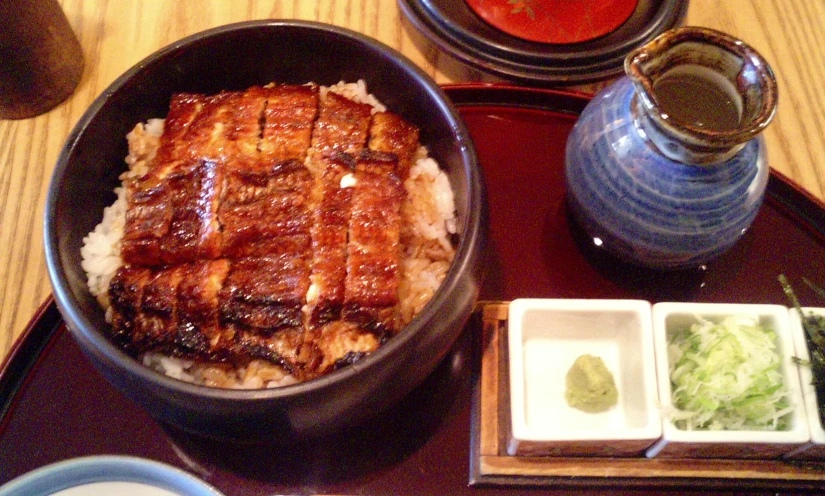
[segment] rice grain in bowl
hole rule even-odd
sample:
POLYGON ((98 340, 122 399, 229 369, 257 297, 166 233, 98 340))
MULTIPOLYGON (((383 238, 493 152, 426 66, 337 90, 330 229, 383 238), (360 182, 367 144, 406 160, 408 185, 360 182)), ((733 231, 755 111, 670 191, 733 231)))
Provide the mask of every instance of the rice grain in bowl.
POLYGON ((486 239, 486 202, 472 142, 460 117, 434 82, 400 54, 362 35, 328 25, 296 21, 262 21, 229 25, 189 37, 155 53, 123 75, 95 101, 73 131, 58 160, 47 200, 45 235, 48 267, 58 305, 75 339, 103 374, 156 418, 197 434, 227 439, 302 438, 326 434, 359 423, 394 404, 430 374, 451 347, 471 313, 481 280, 486 239), (320 378, 279 388, 252 391, 222 389, 187 383, 159 374, 120 350, 104 337, 108 324, 101 306, 89 290, 80 254, 84 239, 103 218, 104 209, 116 201, 114 192, 126 167, 122 159, 129 153, 125 137, 138 124, 165 115, 172 94, 182 92, 214 94, 224 90, 236 91, 273 82, 298 85, 311 81, 326 86, 367 79, 370 92, 391 110, 420 128, 420 140, 446 175, 454 193, 456 242, 454 259, 433 298, 399 333, 354 366, 345 367, 320 378))
POLYGON ((418 140, 419 130, 387 110, 361 81, 330 86, 274 84, 215 95, 182 94, 172 98, 171 123, 156 118, 139 124, 127 135, 129 153, 115 203, 104 209, 103 219, 85 239, 81 252, 90 292, 99 300, 112 327, 111 339, 152 368, 171 377, 208 386, 251 389, 286 385, 320 376, 371 354, 422 310, 442 282, 456 253, 451 237, 456 234, 453 191, 446 176, 418 140), (172 153, 196 159, 171 159, 172 153), (196 223, 186 212, 198 211, 196 223), (204 207, 204 198, 214 198, 204 207))

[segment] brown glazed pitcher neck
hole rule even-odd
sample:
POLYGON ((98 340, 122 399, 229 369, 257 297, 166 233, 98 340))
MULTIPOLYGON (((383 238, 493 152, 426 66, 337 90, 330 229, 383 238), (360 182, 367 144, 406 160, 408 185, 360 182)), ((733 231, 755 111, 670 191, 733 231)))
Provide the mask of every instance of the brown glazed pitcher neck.
MULTIPOLYGON (((722 162, 734 155, 745 143, 759 135, 771 121, 776 110, 778 91, 775 77, 767 61, 751 47, 727 34, 707 28, 685 27, 668 31, 628 55, 625 61, 625 72, 633 82, 636 92, 632 111, 642 129, 662 153, 672 160, 699 165, 705 165, 722 162), (729 96, 729 103, 736 113, 734 125, 716 127, 703 125, 668 111, 668 97, 659 84, 682 76, 700 81, 712 90, 729 96)), ((701 105, 695 87, 687 85, 682 91, 686 92, 679 105, 701 105)), ((689 109, 692 116, 708 111, 703 107, 689 109)))

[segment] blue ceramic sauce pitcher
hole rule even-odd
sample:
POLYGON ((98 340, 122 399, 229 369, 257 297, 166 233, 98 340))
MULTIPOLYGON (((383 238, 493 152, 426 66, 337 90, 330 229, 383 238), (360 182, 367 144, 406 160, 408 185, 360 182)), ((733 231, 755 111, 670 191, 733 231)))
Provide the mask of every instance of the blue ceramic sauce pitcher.
POLYGON ((756 216, 763 199, 769 173, 764 140, 760 135, 775 113, 777 98, 776 80, 767 62, 749 46, 723 33, 704 28, 686 27, 670 30, 626 57, 625 76, 598 93, 583 111, 568 140, 566 154, 566 180, 570 212, 594 244, 628 262, 656 269, 679 269, 699 267, 727 250, 741 238, 756 216))

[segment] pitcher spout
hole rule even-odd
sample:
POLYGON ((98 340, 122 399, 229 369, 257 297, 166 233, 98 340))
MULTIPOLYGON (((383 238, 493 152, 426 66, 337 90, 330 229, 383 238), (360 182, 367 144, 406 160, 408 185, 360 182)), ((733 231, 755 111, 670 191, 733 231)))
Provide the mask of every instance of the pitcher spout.
POLYGON ((633 107, 634 117, 642 130, 661 153, 673 160, 696 165, 707 165, 726 161, 738 152, 745 143, 759 135, 771 121, 776 111, 778 92, 776 79, 767 61, 755 50, 741 41, 721 32, 702 27, 685 27, 669 31, 631 53, 625 60, 625 71, 637 89, 633 107))

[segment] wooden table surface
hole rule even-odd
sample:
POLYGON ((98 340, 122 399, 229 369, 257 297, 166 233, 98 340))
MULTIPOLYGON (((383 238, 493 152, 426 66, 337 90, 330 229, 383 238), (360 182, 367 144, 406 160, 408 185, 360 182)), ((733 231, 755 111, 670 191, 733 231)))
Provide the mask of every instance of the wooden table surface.
MULTIPOLYGON (((395 0, 61 0, 61 4, 83 47, 87 67, 78 88, 68 100, 48 113, 32 119, 0 122, 0 361, 6 356, 34 313, 52 291, 47 276, 43 246, 43 211, 50 177, 61 146, 82 113, 115 78, 155 50, 188 35, 223 24, 254 19, 282 18, 320 21, 354 29, 399 50, 429 73, 439 83, 492 79, 465 66, 435 49, 419 50, 421 35, 410 30, 395 0)), ((750 44, 763 54, 775 71, 780 89, 779 110, 766 134, 770 165, 795 181, 820 199, 825 198, 825 0, 691 0, 685 24, 710 27, 730 33, 750 44)))

